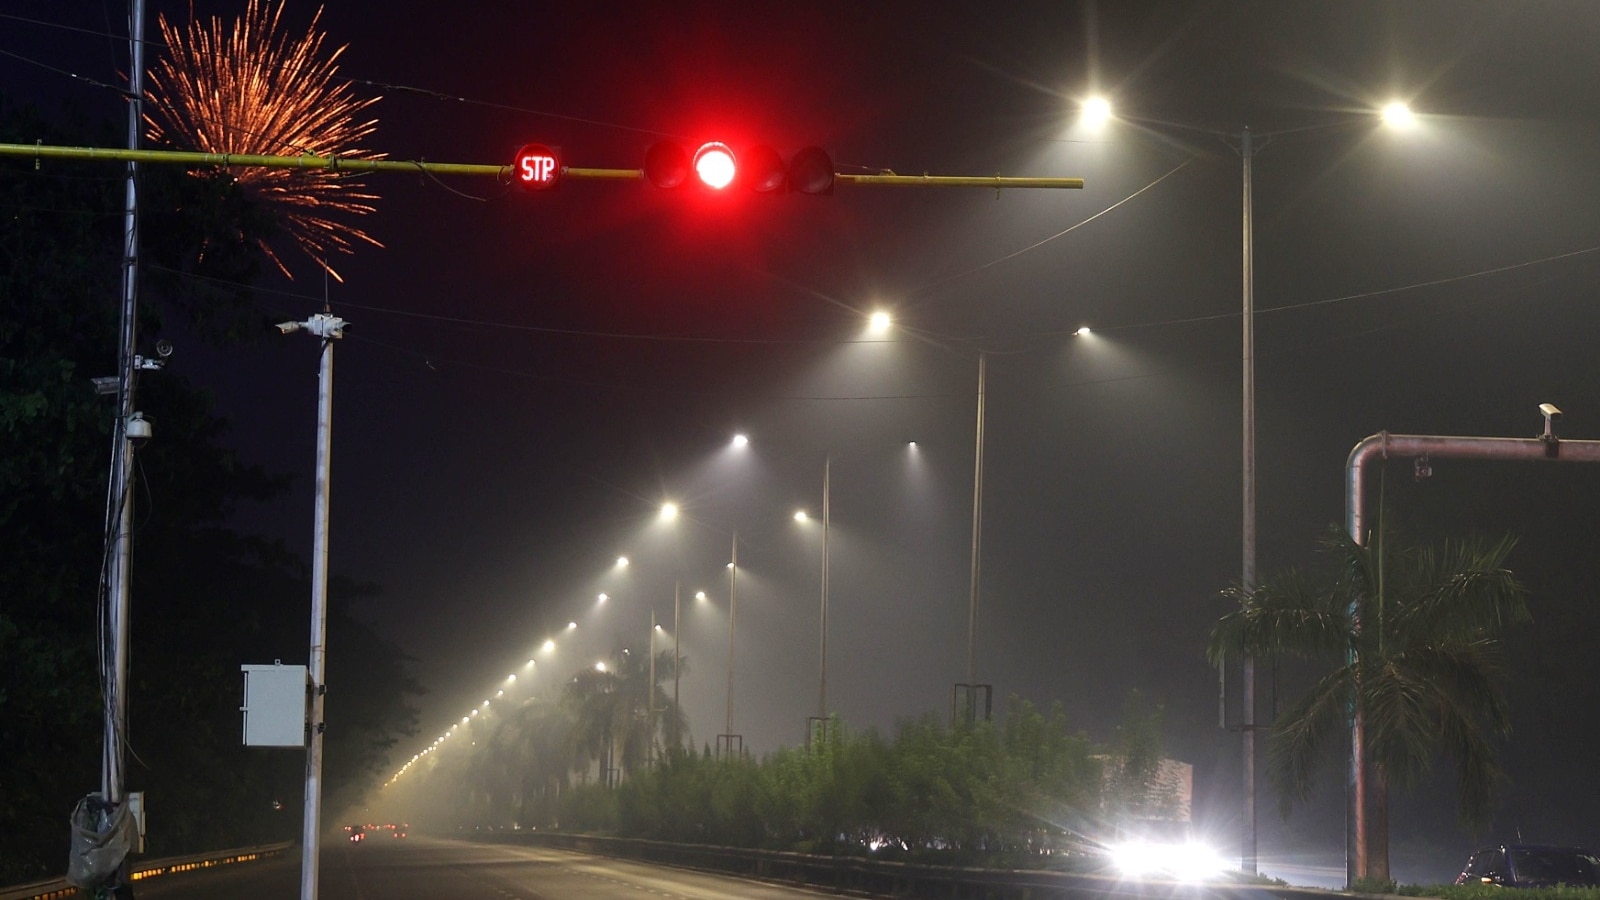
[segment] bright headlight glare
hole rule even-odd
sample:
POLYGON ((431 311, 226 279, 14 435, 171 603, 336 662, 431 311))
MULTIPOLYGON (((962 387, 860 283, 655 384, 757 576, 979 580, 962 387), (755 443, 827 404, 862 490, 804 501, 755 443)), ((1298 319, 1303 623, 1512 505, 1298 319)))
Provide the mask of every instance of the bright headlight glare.
POLYGON ((1182 881, 1197 881, 1213 878, 1229 869, 1229 863, 1214 848, 1199 842, 1189 842, 1174 847, 1172 871, 1182 881))
POLYGON ((1186 882, 1201 881, 1216 877, 1229 869, 1229 863, 1213 848, 1203 843, 1194 841, 1179 843, 1154 843, 1138 840, 1111 846, 1112 860, 1118 871, 1126 877, 1137 878, 1159 873, 1186 882))
POLYGON ((1143 877, 1158 868, 1159 852, 1158 848, 1143 841, 1130 841, 1114 845, 1110 848, 1113 864, 1122 875, 1129 877, 1143 877))

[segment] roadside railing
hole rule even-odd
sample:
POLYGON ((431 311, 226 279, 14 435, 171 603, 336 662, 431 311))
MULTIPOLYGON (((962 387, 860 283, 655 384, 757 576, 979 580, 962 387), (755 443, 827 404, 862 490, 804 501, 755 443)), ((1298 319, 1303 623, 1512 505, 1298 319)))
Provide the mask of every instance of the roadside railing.
MULTIPOLYGON (((153 877, 215 866, 247 862, 278 856, 295 845, 292 841, 253 847, 231 849, 158 860, 136 862, 130 867, 131 879, 135 882, 153 877)), ((69 884, 64 877, 55 879, 10 887, 0 887, 0 900, 54 900, 83 896, 79 889, 69 884)))
POLYGON ((948 898, 952 900, 1091 900, 1102 898, 1129 900, 1170 900, 1175 897, 1214 900, 1325 900, 1353 895, 1328 890, 1225 881, 1187 883, 1046 870, 1002 869, 934 865, 845 857, 531 831, 474 833, 470 838, 485 842, 538 845, 610 857, 740 876, 770 882, 800 885, 845 894, 885 897, 948 898))

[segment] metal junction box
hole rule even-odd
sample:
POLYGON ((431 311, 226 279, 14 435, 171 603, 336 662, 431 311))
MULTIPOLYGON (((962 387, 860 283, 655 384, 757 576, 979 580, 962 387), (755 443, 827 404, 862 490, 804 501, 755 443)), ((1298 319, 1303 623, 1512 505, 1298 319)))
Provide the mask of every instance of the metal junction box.
POLYGON ((243 742, 246 746, 286 747, 301 748, 305 747, 308 698, 308 671, 306 666, 275 663, 270 665, 242 665, 241 669, 244 675, 243 742))

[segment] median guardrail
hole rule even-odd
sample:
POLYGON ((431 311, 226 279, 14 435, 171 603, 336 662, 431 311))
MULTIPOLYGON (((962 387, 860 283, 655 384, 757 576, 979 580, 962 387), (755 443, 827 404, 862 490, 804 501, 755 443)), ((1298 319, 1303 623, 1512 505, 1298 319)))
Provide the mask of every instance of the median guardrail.
POLYGON ((934 865, 809 854, 534 831, 499 831, 470 834, 471 839, 485 842, 539 845, 597 855, 741 876, 764 881, 807 886, 843 894, 878 897, 918 897, 983 900, 1171 900, 1176 897, 1203 900, 1326 900, 1333 897, 1350 898, 1351 894, 1321 889, 1226 881, 1188 883, 1047 870, 1001 869, 934 865))
MULTIPOLYGON (((275 857, 295 846, 294 842, 282 842, 267 845, 216 851, 166 859, 136 862, 130 866, 131 880, 138 881, 153 877, 221 865, 240 863, 275 857)), ((87 895, 61 878, 27 884, 0 888, 0 900, 55 900, 87 895)))

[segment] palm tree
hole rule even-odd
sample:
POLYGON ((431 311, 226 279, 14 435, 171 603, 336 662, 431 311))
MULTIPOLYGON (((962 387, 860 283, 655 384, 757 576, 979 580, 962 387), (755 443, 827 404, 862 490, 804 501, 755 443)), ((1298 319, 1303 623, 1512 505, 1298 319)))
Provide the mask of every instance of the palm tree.
POLYGON ((1410 787, 1440 759, 1449 758, 1458 768, 1458 808, 1463 822, 1478 828, 1487 823, 1492 810, 1494 786, 1500 775, 1492 742, 1510 732, 1509 708, 1502 689, 1506 668, 1500 636, 1507 625, 1528 620, 1524 588, 1504 564, 1515 543, 1513 539, 1445 541, 1438 549, 1419 547, 1402 550, 1385 566, 1381 537, 1377 550, 1359 545, 1339 531, 1323 543, 1339 560, 1335 576, 1317 583, 1293 571, 1248 591, 1235 587, 1223 593, 1239 606, 1214 625, 1207 652, 1213 663, 1245 655, 1263 659, 1299 658, 1327 663, 1331 669, 1272 726, 1266 770, 1285 812, 1311 793, 1316 766, 1347 740, 1352 721, 1362 723, 1370 771, 1366 876, 1372 881, 1389 882, 1388 785, 1410 787))
POLYGON ((613 771, 622 777, 629 776, 649 759, 662 735, 682 735, 686 729, 686 720, 662 686, 673 678, 673 653, 665 650, 656 656, 653 684, 648 660, 624 647, 616 648, 609 663, 580 671, 566 687, 565 700, 573 714, 572 736, 574 753, 580 760, 599 762, 603 778, 608 779, 613 771))
POLYGON ((507 736, 506 743, 513 758, 518 790, 514 812, 517 821, 545 828, 554 823, 556 803, 568 782, 569 773, 574 769, 570 736, 572 721, 566 710, 552 696, 534 696, 526 700, 505 718, 501 729, 507 736))

